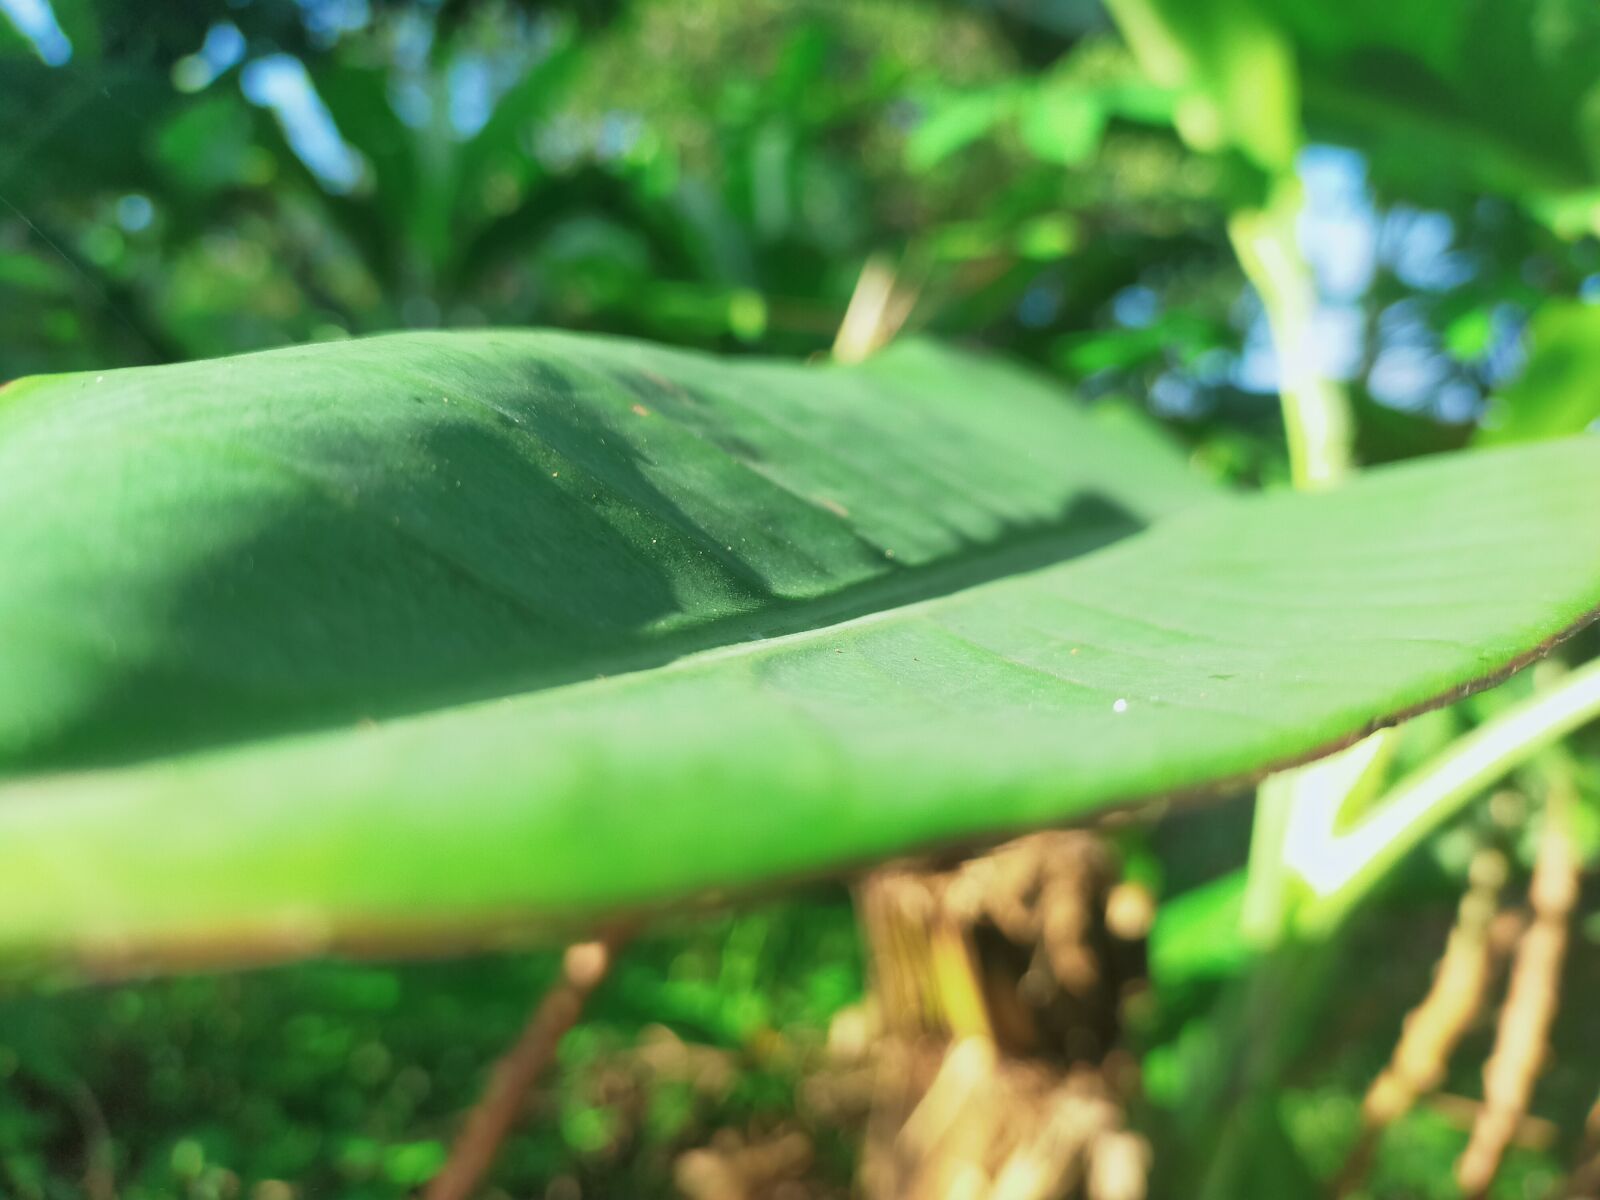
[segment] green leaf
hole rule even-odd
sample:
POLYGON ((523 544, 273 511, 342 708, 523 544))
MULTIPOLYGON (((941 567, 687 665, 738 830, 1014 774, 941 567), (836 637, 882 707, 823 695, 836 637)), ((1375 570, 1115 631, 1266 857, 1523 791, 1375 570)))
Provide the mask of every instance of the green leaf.
POLYGON ((1600 305, 1552 302, 1540 308, 1529 327, 1529 359, 1521 376, 1492 401, 1478 440, 1489 445, 1560 436, 1581 431, 1600 418, 1600 305))
POLYGON ((1218 0, 1201 6, 1179 0, 1113 0, 1109 6, 1129 43, 1153 81, 1183 93, 1174 115, 1182 136, 1197 149, 1213 151, 1232 147, 1271 176, 1289 171, 1301 141, 1299 80, 1294 48, 1266 0, 1218 0))
POLYGON ((1408 5, 1361 0, 1334 5, 1297 0, 1219 0, 1189 5, 1179 0, 1112 0, 1109 8, 1151 79, 1182 91, 1175 123, 1191 145, 1204 150, 1235 149, 1271 174, 1285 171, 1304 137, 1361 147, 1376 180, 1428 201, 1450 187, 1497 191, 1517 198, 1564 235, 1593 232, 1600 206, 1600 79, 1594 65, 1600 52, 1600 9, 1590 4, 1554 0, 1540 5, 1487 5, 1468 0, 1416 0, 1408 5))
POLYGON ((1201 980, 1233 976, 1251 961, 1257 950, 1241 933, 1247 876, 1241 868, 1161 903, 1149 941, 1150 974, 1158 986, 1171 988, 1201 980))
POLYGON ((932 94, 923 101, 927 112, 906 140, 906 159, 912 172, 930 171, 948 158, 990 134, 993 129, 1014 112, 1019 98, 1018 89, 1008 86, 996 86, 969 91, 951 91, 932 94))
POLYGON ((416 334, 172 367, 25 381, 0 397, 0 759, 14 775, 0 787, 0 947, 12 952, 248 958, 469 937, 583 922, 607 912, 837 870, 904 852, 1082 818, 1112 805, 1215 786, 1320 752, 1401 713, 1451 697, 1540 651, 1600 606, 1600 438, 1583 438, 1376 471, 1334 494, 1218 499, 1141 427, 1103 423, 1024 376, 979 360, 912 345, 851 369, 729 363, 617 341, 545 333, 416 334))
POLYGON ((923 347, 904 347, 860 369, 810 370, 764 363, 735 364, 613 340, 493 333, 375 339, 162 368, 24 380, 0 397, 0 562, 0 641, 8 667, 0 691, 0 772, 128 761, 230 740, 395 715, 655 665, 696 650, 810 629, 1050 562, 1116 538, 1214 493, 1171 450, 1128 422, 1112 427, 1015 371, 923 347))
POLYGON ((1093 89, 1069 78, 1049 80, 1034 91, 1020 108, 1020 131, 1023 142, 1035 156, 1042 161, 1071 166, 1089 161, 1098 149, 1109 114, 1104 98, 1093 89))
POLYGON ((1600 179, 1592 128, 1586 128, 1600 84, 1594 65, 1600 50, 1600 11, 1592 5, 1559 1, 1531 6, 1480 5, 1470 0, 1422 0, 1409 4, 1386 4, 1373 0, 1347 5, 1316 5, 1297 0, 1258 0, 1296 43, 1305 87, 1307 116, 1316 135, 1363 146, 1378 175, 1424 189, 1437 188, 1440 179, 1511 193, 1591 190, 1600 179))

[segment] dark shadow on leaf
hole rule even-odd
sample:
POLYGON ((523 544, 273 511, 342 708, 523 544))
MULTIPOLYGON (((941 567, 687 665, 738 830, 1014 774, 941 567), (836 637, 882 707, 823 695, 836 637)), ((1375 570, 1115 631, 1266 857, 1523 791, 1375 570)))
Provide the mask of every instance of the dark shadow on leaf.
MULTIPOLYGON (((252 463, 283 475, 293 495, 188 572, 157 615, 158 651, 103 671, 109 686, 12 762, 13 769, 46 770, 108 765, 235 742, 398 716, 660 665, 697 650, 811 629, 1061 562, 1137 532, 1142 522, 1113 499, 1090 491, 1071 494, 1053 520, 1006 526, 980 542, 951 534, 952 551, 931 562, 898 561, 847 522, 766 478, 755 447, 730 430, 719 446, 690 431, 713 484, 664 491, 644 443, 614 435, 591 392, 620 386, 616 378, 540 364, 519 388, 474 398, 405 397, 396 404, 430 404, 408 468, 368 472, 358 490, 336 468, 305 466, 256 446, 252 463), (767 529, 749 546, 734 545, 708 527, 711 486, 748 496, 793 529, 767 529), (771 579, 810 579, 808 594, 777 589, 771 579), (828 550, 820 569, 812 557, 822 541, 828 550)), ((695 404, 676 384, 641 377, 627 380, 628 392, 662 411, 695 404)), ((682 440, 687 423, 669 422, 682 440)))

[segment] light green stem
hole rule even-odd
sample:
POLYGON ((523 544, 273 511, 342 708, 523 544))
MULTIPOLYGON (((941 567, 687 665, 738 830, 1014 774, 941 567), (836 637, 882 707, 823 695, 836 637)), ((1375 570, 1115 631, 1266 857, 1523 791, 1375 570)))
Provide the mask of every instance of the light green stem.
MULTIPOLYGON (((1313 937, 1337 927, 1375 888, 1398 861, 1462 807, 1542 749, 1592 720, 1600 719, 1600 660, 1594 660, 1565 676, 1560 682, 1483 723, 1397 783, 1374 811, 1350 831, 1334 836, 1331 826, 1305 831, 1316 843, 1315 862, 1297 862, 1297 868, 1316 894, 1296 912, 1296 931, 1313 937)), ((1296 832, 1291 830, 1290 853, 1294 852, 1296 832)), ((1335 814, 1322 812, 1320 822, 1335 814)))
POLYGON ((1306 837, 1308 828, 1321 837, 1324 816, 1329 837, 1340 814, 1373 799, 1385 778, 1397 744, 1393 728, 1381 730, 1352 746, 1315 762, 1270 776, 1259 786, 1242 923, 1244 935, 1257 947, 1268 947, 1294 931, 1294 911, 1306 895, 1307 861, 1319 863, 1318 844, 1306 837))
POLYGON ((1341 385, 1318 371, 1314 336, 1315 290, 1313 277, 1297 243, 1296 224, 1302 205, 1302 190, 1296 178, 1289 174, 1273 182, 1263 207, 1239 210, 1229 219, 1229 234, 1242 269, 1262 300, 1278 361, 1279 385, 1292 477, 1297 488, 1316 489, 1337 484, 1351 469, 1353 422, 1349 401, 1341 385))
MULTIPOLYGON (((1298 246, 1296 225, 1303 201, 1301 186, 1291 173, 1275 179, 1261 208, 1239 209, 1229 220, 1229 234, 1243 271, 1260 296, 1270 328, 1278 362, 1280 397, 1293 481, 1297 489, 1321 489, 1337 484, 1351 469, 1352 419, 1348 400, 1341 386, 1318 371, 1313 335, 1316 296, 1313 276, 1298 246)), ((1339 798, 1360 781, 1377 745, 1364 743, 1325 760, 1271 777, 1259 788, 1244 913, 1245 933, 1257 946, 1271 946, 1287 931, 1296 894, 1285 854, 1284 834, 1301 809, 1331 794, 1339 798)))
POLYGON ((1278 943, 1287 931, 1296 882, 1283 851, 1295 804, 1296 790, 1296 771, 1278 772, 1264 780, 1258 785, 1251 833, 1245 890, 1240 918, 1241 932, 1248 942, 1259 949, 1267 949, 1278 943))

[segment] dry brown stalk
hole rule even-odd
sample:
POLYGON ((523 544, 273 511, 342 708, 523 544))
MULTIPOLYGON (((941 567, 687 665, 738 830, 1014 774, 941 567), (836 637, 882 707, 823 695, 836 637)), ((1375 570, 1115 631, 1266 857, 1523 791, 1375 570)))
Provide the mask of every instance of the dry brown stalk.
POLYGON ((1152 902, 1135 884, 1118 884, 1115 858, 1102 840, 1085 832, 1033 834, 946 869, 888 868, 872 873, 859 888, 859 909, 872 953, 878 1022, 874 1034, 875 1083, 860 1176, 863 1195, 891 1200, 1082 1200, 1141 1200, 1148 1172, 1148 1145, 1124 1127, 1123 1104, 1135 1084, 1114 1068, 1121 998, 1139 973, 1134 950, 1148 930, 1152 902))
POLYGON ((881 253, 868 258, 862 269, 835 338, 832 356, 841 363, 854 363, 863 361, 888 344, 904 325, 916 301, 919 288, 904 281, 898 267, 881 253))
MULTIPOLYGON (((1426 1108, 1463 1132, 1470 1132, 1484 1108, 1480 1100, 1439 1090, 1419 1102, 1419 1106, 1426 1108)), ((1524 1113, 1512 1135, 1510 1144, 1517 1148, 1540 1152, 1547 1152, 1558 1143, 1562 1130, 1556 1122, 1528 1113, 1524 1113)))
POLYGON ((1457 917, 1426 995, 1405 1019, 1389 1063, 1369 1087, 1362 1105, 1362 1133, 1335 1182, 1334 1195, 1343 1197, 1357 1188, 1368 1174, 1381 1132, 1442 1083, 1451 1055, 1485 1003, 1506 950, 1520 928, 1519 918, 1497 910, 1508 867, 1502 854, 1486 848, 1475 856, 1469 870, 1469 886, 1459 905, 1457 917))
POLYGON ((1559 1003, 1560 978, 1569 936, 1569 919, 1577 899, 1580 866, 1568 830, 1567 811, 1572 799, 1566 787, 1557 785, 1548 795, 1530 892, 1533 921, 1517 947, 1507 997, 1501 1011, 1494 1048, 1484 1067, 1484 1105, 1473 1127, 1468 1146, 1456 1164, 1456 1181, 1468 1197, 1485 1195, 1522 1118, 1547 1055, 1549 1030, 1559 1003))
POLYGON ((759 1198, 809 1194, 799 1180, 814 1158, 812 1143, 803 1133, 792 1130, 750 1142, 727 1129, 719 1134, 712 1146, 689 1151, 677 1158, 673 1178, 685 1200, 755 1200, 759 1198))

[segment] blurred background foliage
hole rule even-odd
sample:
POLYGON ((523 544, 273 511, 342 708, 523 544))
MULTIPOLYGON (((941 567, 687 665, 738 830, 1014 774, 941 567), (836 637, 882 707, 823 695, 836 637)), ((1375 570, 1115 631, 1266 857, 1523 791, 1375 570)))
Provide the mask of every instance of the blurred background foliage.
MULTIPOLYGON (((863 278, 892 275, 911 329, 1027 359, 1093 401, 1142 413, 1191 447, 1200 468, 1248 485, 1286 481, 1276 361, 1262 306, 1230 249, 1226 219, 1291 177, 1303 198, 1297 237, 1314 275, 1316 368, 1349 388, 1362 462, 1582 430, 1600 409, 1600 11, 1587 1, 1121 0, 1108 12, 1093 0, 217 0, 0 0, 0 376, 188 359, 405 327, 557 324, 737 353, 826 354, 863 278)), ((454 1122, 555 966, 536 955, 395 967, 332 964, 90 990, 14 989, 0 997, 0 1194, 33 1200, 71 1196, 188 1197, 403 1196, 438 1169, 454 1122)), ((633 947, 562 1054, 564 1070, 498 1168, 505 1196, 671 1196, 674 1155, 724 1129, 805 1129, 819 1153, 802 1195, 847 1195, 853 1130, 850 1103, 818 1095, 816 1064, 832 1018, 862 995, 861 953, 845 893, 828 887, 742 913, 675 923, 633 947)), ((1378 908, 1331 942, 1284 1003, 1284 1083, 1251 1129, 1262 1195, 1308 1195, 1336 1172, 1357 1128, 1360 1098, 1423 990, 1477 850, 1499 847, 1525 876, 1532 850, 1528 808, 1555 775, 1576 785, 1585 861, 1600 853, 1600 744, 1592 733, 1551 752, 1412 856, 1378 908)), ((1241 806, 1139 826, 1122 839, 1126 868, 1164 898, 1136 1026, 1156 1146, 1189 1136, 1252 953, 1236 936, 1249 811, 1241 806)), ((1592 1003, 1563 1005, 1554 1064, 1496 1195, 1541 1197, 1566 1168, 1600 1077, 1592 1003)), ((1419 1108, 1384 1145, 1368 1188, 1377 1197, 1445 1196, 1470 1116, 1444 1102, 1419 1108)), ((1407 727, 1400 764, 1422 756, 1529 686, 1525 680, 1407 727)), ((1600 984, 1600 907, 1587 897, 1566 988, 1580 998, 1600 984)), ((1475 1095, 1488 1027, 1453 1065, 1445 1096, 1475 1095)))

